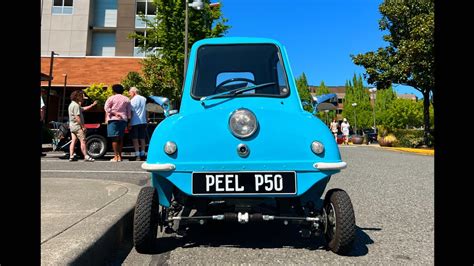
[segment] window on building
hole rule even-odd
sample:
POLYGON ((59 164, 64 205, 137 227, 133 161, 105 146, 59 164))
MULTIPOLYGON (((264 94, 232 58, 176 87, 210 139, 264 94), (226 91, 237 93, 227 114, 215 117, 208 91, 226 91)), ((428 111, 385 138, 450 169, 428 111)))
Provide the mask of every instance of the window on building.
POLYGON ((146 23, 141 19, 140 15, 146 15, 147 18, 150 19, 156 15, 156 10, 157 8, 152 1, 153 0, 137 0, 136 5, 136 12, 135 27, 138 28, 146 28, 146 23))
POLYGON ((145 2, 147 3, 146 14, 149 15, 156 15, 156 5, 152 2, 145 2))
POLYGON ((53 0, 52 13, 53 14, 73 14, 73 0, 53 0))
POLYGON ((341 104, 343 103, 343 99, 342 98, 338 98, 338 103, 341 104))
MULTIPOLYGON (((159 49, 158 47, 154 47, 151 51, 142 51, 140 47, 140 43, 138 38, 135 38, 134 43, 134 56, 137 57, 144 57, 152 53, 154 53, 158 55, 159 51, 159 49)), ((136 34, 143 36, 146 36, 146 31, 136 31, 136 34)), ((145 41, 146 43, 146 40, 145 41)))
POLYGON ((114 33, 100 32, 94 32, 92 36, 92 44, 91 55, 94 56, 115 56, 116 37, 114 33))
POLYGON ((147 2, 145 2, 137 1, 137 6, 136 13, 137 15, 144 14, 142 15, 146 14, 146 6, 147 2))

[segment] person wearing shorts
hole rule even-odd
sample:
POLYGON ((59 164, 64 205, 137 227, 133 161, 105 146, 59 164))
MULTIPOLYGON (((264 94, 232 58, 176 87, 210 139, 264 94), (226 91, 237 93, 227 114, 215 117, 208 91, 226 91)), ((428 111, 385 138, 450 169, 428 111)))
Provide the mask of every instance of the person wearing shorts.
POLYGON ((131 111, 132 115, 130 123, 131 129, 131 137, 135 152, 135 158, 144 161, 146 158, 145 152, 146 148, 146 141, 145 143, 147 121, 146 114, 146 98, 140 95, 139 94, 139 90, 135 87, 131 87, 129 91, 131 98, 131 111))
POLYGON ((123 139, 125 129, 127 126, 127 124, 131 117, 131 109, 130 100, 126 96, 122 95, 124 89, 122 85, 118 84, 114 84, 112 87, 113 95, 108 98, 105 103, 104 108, 106 114, 107 124, 107 131, 108 137, 112 139, 112 145, 114 152, 114 156, 110 161, 117 162, 122 161, 122 157, 123 139))
POLYGON ((95 160, 87 154, 86 149, 86 129, 84 125, 84 121, 83 112, 88 110, 97 104, 97 101, 90 105, 85 107, 81 107, 84 97, 82 90, 77 90, 72 92, 70 98, 71 102, 68 108, 69 120, 69 126, 71 133, 71 141, 70 146, 69 161, 75 161, 74 152, 77 139, 80 141, 80 147, 83 154, 86 162, 92 162, 95 160))

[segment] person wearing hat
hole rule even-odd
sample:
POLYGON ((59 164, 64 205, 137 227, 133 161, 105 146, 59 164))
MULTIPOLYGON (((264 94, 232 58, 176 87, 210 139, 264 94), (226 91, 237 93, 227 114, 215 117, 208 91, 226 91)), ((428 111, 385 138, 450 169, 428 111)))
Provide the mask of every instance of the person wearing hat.
POLYGON ((344 138, 344 144, 347 145, 348 145, 349 137, 349 129, 350 125, 345 117, 344 119, 343 117, 343 122, 341 124, 341 130, 343 134, 344 138))

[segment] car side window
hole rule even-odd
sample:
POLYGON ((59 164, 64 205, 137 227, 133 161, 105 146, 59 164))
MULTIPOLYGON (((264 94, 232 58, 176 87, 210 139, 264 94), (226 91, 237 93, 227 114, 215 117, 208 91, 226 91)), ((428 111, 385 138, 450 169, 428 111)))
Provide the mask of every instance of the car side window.
POLYGON ((282 63, 278 60, 276 63, 276 68, 278 79, 278 83, 280 90, 280 94, 282 95, 286 95, 288 92, 288 86, 286 82, 286 77, 285 72, 284 72, 282 67, 282 63))

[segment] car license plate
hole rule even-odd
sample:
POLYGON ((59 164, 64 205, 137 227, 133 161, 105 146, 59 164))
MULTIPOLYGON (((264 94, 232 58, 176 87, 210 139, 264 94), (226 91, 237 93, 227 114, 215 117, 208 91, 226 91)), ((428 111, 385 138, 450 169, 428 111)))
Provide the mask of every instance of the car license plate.
POLYGON ((292 172, 193 172, 192 177, 192 194, 275 194, 296 194, 296 175, 294 171, 292 172))

